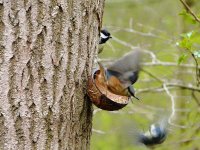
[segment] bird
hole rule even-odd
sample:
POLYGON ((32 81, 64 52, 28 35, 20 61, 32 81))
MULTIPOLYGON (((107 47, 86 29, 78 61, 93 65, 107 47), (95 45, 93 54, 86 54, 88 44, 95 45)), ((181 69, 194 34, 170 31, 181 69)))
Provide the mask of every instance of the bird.
POLYGON ((104 47, 104 45, 111 37, 112 39, 111 35, 108 30, 104 29, 103 28, 100 32, 100 37, 98 50, 98 54, 102 52, 104 47))
POLYGON ((149 131, 148 131, 144 133, 140 133, 139 136, 138 141, 143 144, 147 146, 152 146, 163 143, 165 140, 167 136, 166 122, 159 122, 161 123, 156 123, 151 125, 149 131))
POLYGON ((132 96, 139 100, 140 99, 135 96, 135 91, 132 85, 137 81, 139 73, 140 67, 140 49, 135 49, 118 60, 112 64, 107 68, 103 67, 104 66, 100 63, 98 63, 100 68, 100 74, 99 72, 101 83, 107 82, 106 83, 106 85, 107 89, 113 93, 118 95, 131 97, 132 96))

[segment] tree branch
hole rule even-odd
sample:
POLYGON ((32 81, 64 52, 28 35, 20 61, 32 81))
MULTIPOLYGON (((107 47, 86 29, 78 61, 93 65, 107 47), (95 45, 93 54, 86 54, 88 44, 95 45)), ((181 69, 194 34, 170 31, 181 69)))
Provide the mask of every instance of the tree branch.
POLYGON ((198 106, 200 106, 200 102, 195 94, 194 90, 193 92, 192 90, 192 96, 194 99, 198 106))
MULTIPOLYGON (((196 65, 188 64, 182 64, 178 65, 178 64, 174 62, 169 62, 157 61, 155 62, 144 62, 140 64, 143 66, 169 66, 174 67, 189 68, 196 68, 196 65)), ((98 60, 104 63, 109 64, 115 60, 112 59, 100 59, 98 60)), ((198 69, 200 69, 200 66, 198 66, 198 69)))
POLYGON ((164 81, 153 74, 149 72, 146 70, 142 69, 142 71, 150 76, 159 82, 163 84, 163 88, 164 86, 171 87, 169 86, 178 87, 183 89, 187 89, 188 90, 200 92, 200 88, 195 86, 189 86, 191 85, 187 86, 182 84, 174 83, 165 83, 164 81))
POLYGON ((190 8, 186 2, 184 0, 180 0, 180 1, 183 5, 188 13, 192 16, 193 16, 193 17, 196 21, 200 23, 200 20, 197 16, 190 8))
POLYGON ((200 88, 195 86, 188 86, 181 84, 173 83, 169 83, 165 85, 167 86, 178 87, 184 89, 195 91, 200 92, 200 88))
POLYGON ((165 82, 163 80, 155 76, 155 75, 144 69, 142 69, 140 70, 144 72, 159 82, 163 84, 165 82))
MULTIPOLYGON (((140 63, 144 66, 170 66, 175 67, 190 68, 196 68, 196 66, 191 64, 182 64, 178 65, 177 63, 171 62, 166 62, 158 61, 160 62, 152 63, 150 62, 140 63)), ((200 69, 200 67, 197 68, 200 69)))

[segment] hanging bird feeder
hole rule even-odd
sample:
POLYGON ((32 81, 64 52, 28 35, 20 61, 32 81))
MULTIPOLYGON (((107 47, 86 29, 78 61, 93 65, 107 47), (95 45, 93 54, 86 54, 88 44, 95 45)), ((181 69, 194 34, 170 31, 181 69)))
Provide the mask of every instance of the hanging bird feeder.
POLYGON ((103 84, 99 82, 97 77, 100 73, 100 70, 95 70, 92 75, 91 77, 90 75, 88 82, 87 93, 90 99, 93 103, 95 105, 99 108, 103 109, 104 110, 113 111, 118 110, 124 107, 129 103, 130 99, 128 96, 125 96, 117 95, 108 90, 107 86, 106 88, 106 83, 103 84))

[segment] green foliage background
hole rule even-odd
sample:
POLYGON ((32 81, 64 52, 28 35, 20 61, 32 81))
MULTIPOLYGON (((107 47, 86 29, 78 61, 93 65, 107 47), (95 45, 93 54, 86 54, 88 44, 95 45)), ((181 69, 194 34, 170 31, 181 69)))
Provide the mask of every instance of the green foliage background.
MULTIPOLYGON (((199 29, 200 24, 194 21, 192 17, 185 12, 179 0, 106 0, 103 22, 104 27, 110 31, 114 38, 105 46, 103 53, 98 56, 102 59, 118 58, 132 49, 130 47, 120 44, 116 39, 120 40, 135 46, 140 46, 153 52, 161 62, 173 62, 178 66, 167 66, 163 65, 155 66, 144 66, 143 68, 168 83, 178 82, 183 84, 196 86, 195 68, 183 68, 178 64, 189 64, 196 65, 185 45, 191 44, 192 48, 189 51, 196 51, 200 50, 199 40, 200 41, 199 29), (183 37, 192 31, 196 34, 189 41, 183 37)), ((150 124, 159 120, 159 118, 169 116, 171 112, 171 100, 165 91, 147 91, 136 95, 142 100, 138 101, 133 98, 133 103, 128 104, 125 108, 116 112, 110 112, 99 110, 94 106, 93 129, 93 133, 91 143, 91 150, 144 150, 148 148, 135 142, 135 135, 131 133, 137 130, 147 131, 150 124)), ((173 124, 169 125, 169 135, 164 143, 153 148, 157 150, 169 150, 173 149, 188 150, 196 150, 200 149, 200 116, 199 114, 200 108, 193 97, 191 91, 178 88, 174 88, 169 91, 175 99, 176 116, 173 119, 173 124)), ((162 84, 144 72, 141 72, 139 79, 134 86, 137 90, 154 87, 162 87, 162 84)), ((200 1, 193 0, 194 4, 192 10, 198 14, 200 6, 200 1)), ((144 62, 151 62, 151 57, 144 55, 144 62)), ((195 92, 197 99, 200 99, 200 94, 195 92)))

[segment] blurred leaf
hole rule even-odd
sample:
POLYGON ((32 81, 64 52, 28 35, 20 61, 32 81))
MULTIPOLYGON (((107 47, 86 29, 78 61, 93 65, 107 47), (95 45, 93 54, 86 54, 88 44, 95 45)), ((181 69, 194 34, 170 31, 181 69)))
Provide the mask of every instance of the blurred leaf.
POLYGON ((178 42, 178 46, 185 49, 189 50, 193 49, 192 48, 193 43, 189 40, 190 39, 184 38, 182 41, 178 42))
POLYGON ((197 32, 193 31, 190 31, 190 32, 182 34, 180 35, 184 38, 188 38, 189 39, 197 32))
POLYGON ((183 54, 179 57, 178 61, 178 65, 179 65, 184 61, 186 60, 187 56, 187 54, 183 54))
POLYGON ((200 33, 196 33, 198 34, 194 34, 196 35, 191 38, 192 42, 196 44, 200 44, 200 33))
POLYGON ((191 51, 193 47, 194 42, 195 43, 194 39, 198 36, 195 35, 197 35, 195 31, 191 31, 180 35, 183 39, 179 42, 176 42, 176 45, 180 47, 191 51))
POLYGON ((194 24, 198 22, 188 13, 187 12, 185 9, 183 11, 178 14, 182 16, 183 16, 183 17, 186 22, 194 24))

